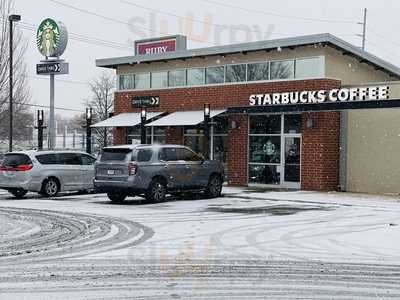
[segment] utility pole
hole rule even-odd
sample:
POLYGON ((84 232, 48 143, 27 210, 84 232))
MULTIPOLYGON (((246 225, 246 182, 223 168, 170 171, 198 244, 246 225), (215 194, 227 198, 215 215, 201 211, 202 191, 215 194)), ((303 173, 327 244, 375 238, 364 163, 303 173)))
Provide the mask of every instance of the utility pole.
POLYGON ((363 22, 358 22, 358 24, 363 26, 363 33, 361 34, 356 34, 362 38, 362 47, 361 47, 363 51, 365 51, 366 43, 366 36, 367 18, 367 8, 364 8, 364 15, 363 22))

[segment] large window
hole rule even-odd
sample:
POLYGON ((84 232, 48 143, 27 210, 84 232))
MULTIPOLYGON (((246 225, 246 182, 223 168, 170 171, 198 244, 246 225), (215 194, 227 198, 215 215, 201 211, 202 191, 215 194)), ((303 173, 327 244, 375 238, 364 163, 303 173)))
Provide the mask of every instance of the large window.
POLYGON ((323 56, 317 57, 312 57, 278 61, 266 61, 238 64, 234 64, 215 66, 204 68, 194 68, 164 71, 160 72, 129 74, 123 74, 119 75, 119 84, 118 88, 121 90, 136 89, 152 89, 171 87, 196 86, 208 84, 217 84, 241 82, 246 82, 293 79, 294 78, 309 78, 324 77, 325 61, 323 56))
POLYGON ((175 70, 173 71, 169 71, 168 81, 168 85, 171 87, 175 87, 182 86, 186 85, 186 70, 175 70))
POLYGON ((206 68, 206 84, 213 84, 224 83, 224 66, 218 66, 216 67, 210 67, 206 68))
POLYGON ((129 74, 125 75, 120 75, 119 80, 119 89, 121 90, 125 90, 134 89, 134 74, 129 74))
POLYGON ((314 57, 316 58, 311 58, 297 59, 296 62, 296 78, 312 78, 319 77, 323 76, 323 60, 319 57, 314 57))
POLYGON ((154 88, 164 88, 168 86, 168 72, 154 72, 152 73, 151 74, 151 87, 154 88))
POLYGON ((149 89, 150 87, 150 73, 138 73, 140 74, 135 74, 135 89, 149 89))
POLYGON ((226 82, 239 82, 246 81, 246 64, 241 64, 239 65, 227 65, 226 68, 226 82))
POLYGON ((263 63, 256 63, 248 64, 248 71, 247 80, 250 81, 254 81, 269 80, 269 62, 265 62, 263 63))
POLYGON ((294 62, 293 60, 290 60, 286 61, 275 61, 271 62, 271 67, 270 78, 271 80, 284 79, 289 79, 294 78, 294 70, 295 70, 294 66, 294 62))
POLYGON ((191 86, 196 85, 204 85, 205 81, 205 69, 203 68, 196 68, 192 69, 188 69, 187 72, 187 85, 191 86))

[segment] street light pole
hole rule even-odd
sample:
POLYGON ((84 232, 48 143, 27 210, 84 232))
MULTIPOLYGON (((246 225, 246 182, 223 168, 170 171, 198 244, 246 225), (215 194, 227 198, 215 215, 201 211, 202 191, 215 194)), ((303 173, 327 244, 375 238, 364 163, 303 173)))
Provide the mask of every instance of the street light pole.
POLYGON ((210 104, 204 104, 204 149, 204 156, 206 160, 210 159, 210 104))
POLYGON ((91 132, 92 114, 92 108, 90 107, 91 108, 86 108, 86 152, 89 154, 91 154, 91 132))
POLYGON ((145 126, 147 117, 147 113, 146 108, 143 107, 141 111, 141 144, 146 144, 146 128, 145 126))
POLYGON ((13 148, 13 22, 17 22, 21 20, 21 16, 19 15, 10 15, 8 19, 9 19, 9 152, 12 152, 13 148))

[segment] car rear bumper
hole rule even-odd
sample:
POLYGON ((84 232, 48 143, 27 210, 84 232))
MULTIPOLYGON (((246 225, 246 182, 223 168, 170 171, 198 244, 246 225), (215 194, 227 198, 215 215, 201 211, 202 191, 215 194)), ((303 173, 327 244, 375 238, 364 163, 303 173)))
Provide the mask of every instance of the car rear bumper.
POLYGON ((40 182, 34 182, 30 180, 28 181, 19 182, 19 181, 4 182, 0 180, 0 189, 8 190, 23 189, 28 191, 32 191, 36 192, 40 191, 41 187, 41 186, 40 182))
POLYGON ((146 189, 146 187, 137 185, 132 181, 113 181, 94 179, 94 187, 96 191, 97 192, 104 193, 116 191, 121 191, 133 194, 139 194, 143 193, 146 189))

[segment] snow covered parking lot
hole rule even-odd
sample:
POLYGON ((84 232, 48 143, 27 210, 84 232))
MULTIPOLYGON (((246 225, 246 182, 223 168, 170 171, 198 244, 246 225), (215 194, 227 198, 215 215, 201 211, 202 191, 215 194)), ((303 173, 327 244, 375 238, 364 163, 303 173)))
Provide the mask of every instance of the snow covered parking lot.
POLYGON ((65 195, 52 199, 46 199, 30 193, 24 200, 16 200, 4 193, 0 192, 0 299, 11 299, 251 299, 333 299, 400 299, 400 198, 340 193, 292 192, 264 192, 224 187, 224 197, 216 199, 174 199, 158 204, 147 204, 138 198, 132 199, 121 205, 111 204, 104 194, 65 195))

